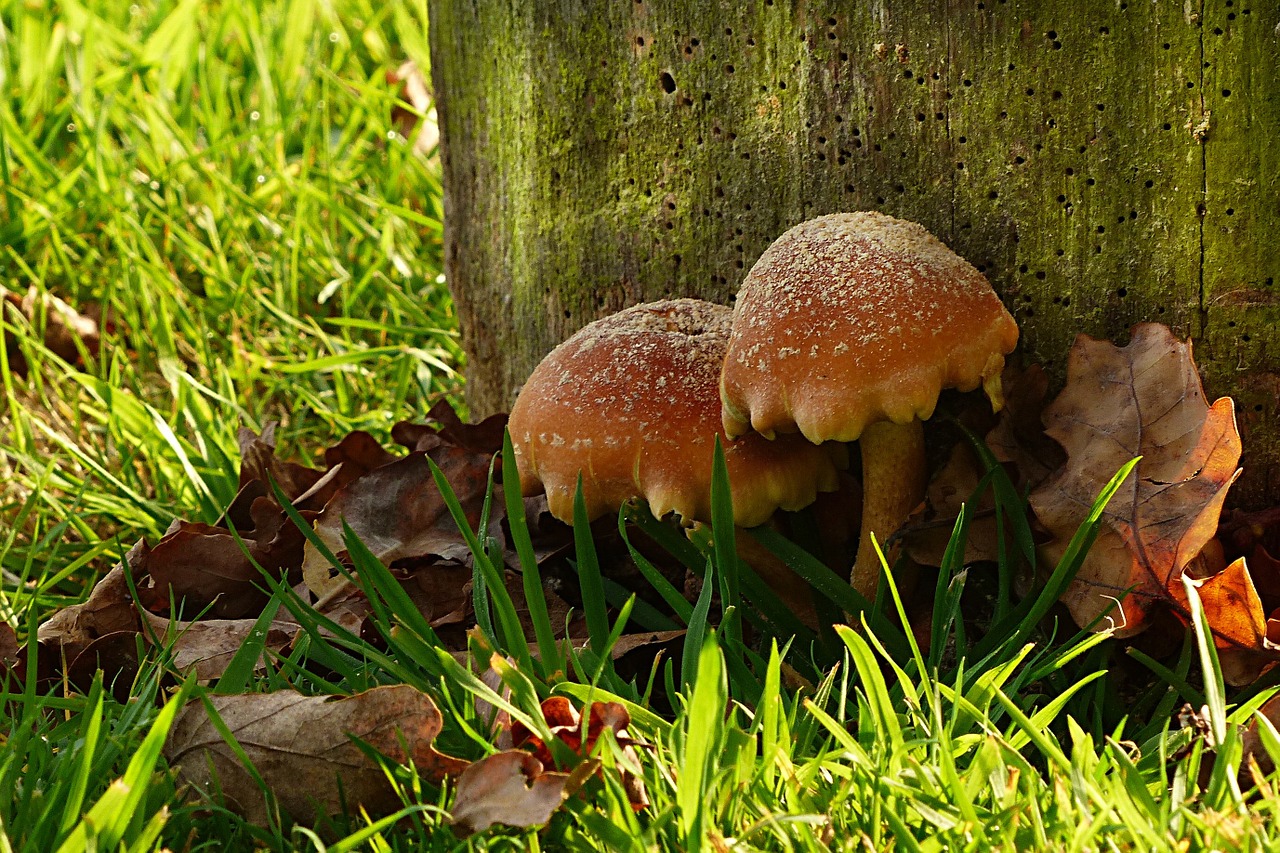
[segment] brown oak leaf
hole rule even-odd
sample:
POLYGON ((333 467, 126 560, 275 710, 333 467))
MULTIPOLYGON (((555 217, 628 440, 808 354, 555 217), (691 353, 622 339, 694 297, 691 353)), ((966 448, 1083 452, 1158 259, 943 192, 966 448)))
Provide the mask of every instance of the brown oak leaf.
MULTIPOLYGON (((315 521, 315 533, 335 554, 345 549, 343 524, 349 525, 367 548, 387 565, 399 559, 433 555, 442 559, 469 563, 471 553, 434 482, 428 463, 429 454, 445 475, 473 527, 478 524, 488 480, 490 457, 452 445, 442 445, 429 453, 417 452, 375 469, 337 491, 315 521)), ((318 595, 324 595, 341 585, 341 578, 333 579, 328 562, 311 543, 306 544, 303 571, 309 588, 318 595)), ((494 507, 501 507, 501 496, 495 494, 494 507)), ((493 521, 496 525, 501 513, 495 512, 493 521)))
MULTIPOLYGON (((1188 342, 1178 341, 1165 325, 1139 323, 1125 347, 1079 335, 1070 353, 1066 388, 1043 413, 1047 432, 1067 450, 1067 464, 1031 494, 1031 504, 1038 518, 1056 537, 1044 550, 1051 560, 1059 557, 1104 485, 1121 466, 1138 456, 1142 460, 1107 507, 1102 519, 1115 536, 1101 535, 1063 599, 1081 626, 1106 613, 1123 637, 1141 632, 1153 610, 1166 607, 1185 620, 1190 616, 1180 589, 1183 574, 1215 533, 1227 490, 1238 476, 1241 445, 1230 397, 1208 405, 1188 342)), ((1222 605, 1227 599, 1258 611, 1244 619, 1249 625, 1266 624, 1242 563, 1219 580, 1200 579, 1206 594, 1206 613, 1220 646, 1260 652, 1256 631, 1222 605)))
POLYGON ((313 487, 321 478, 324 473, 299 464, 278 459, 275 455, 275 436, 276 422, 267 422, 260 436, 244 426, 238 432, 238 440, 241 458, 239 485, 242 489, 254 480, 266 485, 271 480, 275 481, 290 500, 295 500, 313 487))

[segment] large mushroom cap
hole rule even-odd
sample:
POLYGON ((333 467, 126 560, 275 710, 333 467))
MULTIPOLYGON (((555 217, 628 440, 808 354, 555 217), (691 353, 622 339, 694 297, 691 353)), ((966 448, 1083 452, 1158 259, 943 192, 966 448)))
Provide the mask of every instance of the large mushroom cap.
POLYGON ((998 407, 998 376, 1019 335, 1016 325, 982 274, 919 225, 872 211, 822 216, 789 229, 764 252, 743 282, 735 307, 735 319, 722 379, 725 430, 732 436, 754 429, 768 436, 798 430, 812 441, 855 441, 869 423, 885 419, 899 424, 930 417, 942 388, 973 389, 986 381, 998 407))
POLYGON ((836 489, 836 471, 828 451, 804 441, 769 442, 756 435, 729 442, 722 431, 718 381, 729 335, 731 309, 698 300, 678 299, 635 306, 585 326, 546 357, 526 382, 510 414, 509 428, 525 495, 545 487, 551 514, 570 523, 577 478, 581 474, 588 517, 599 517, 635 497, 645 497, 656 517, 674 511, 686 521, 710 520, 709 494, 715 436, 724 444, 737 524, 747 527, 761 523, 778 508, 798 509, 815 500, 817 492, 836 489))

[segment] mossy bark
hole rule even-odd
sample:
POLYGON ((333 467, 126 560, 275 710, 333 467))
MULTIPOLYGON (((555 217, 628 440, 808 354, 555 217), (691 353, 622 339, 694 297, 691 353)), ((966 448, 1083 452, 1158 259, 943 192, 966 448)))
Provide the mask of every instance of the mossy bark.
POLYGON ((523 379, 550 348, 589 320, 639 301, 683 294, 727 302, 756 258, 786 227, 824 212, 872 208, 921 222, 984 271, 1022 326, 1021 352, 1059 374, 1078 331, 1123 342, 1132 323, 1153 319, 1194 338, 1209 394, 1235 396, 1246 447, 1246 475, 1234 492, 1247 505, 1280 499, 1280 284, 1280 10, 1255 0, 1177 3, 1112 0, 907 0, 855 3, 830 0, 431 0, 433 69, 444 148, 446 267, 468 350, 468 398, 475 415, 506 409, 523 379))

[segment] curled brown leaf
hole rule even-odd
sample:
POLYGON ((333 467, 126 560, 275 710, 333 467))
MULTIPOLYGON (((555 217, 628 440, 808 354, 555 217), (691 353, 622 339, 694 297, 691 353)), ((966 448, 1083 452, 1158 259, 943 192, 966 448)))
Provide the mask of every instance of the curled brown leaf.
POLYGON ((577 786, 596 769, 594 762, 588 762, 575 774, 545 771, 543 763, 533 756, 520 750, 509 750, 496 753, 476 762, 463 771, 458 781, 456 797, 451 811, 453 828, 462 837, 483 830, 495 824, 518 827, 531 827, 545 824, 577 786))
MULTIPOLYGON (((120 563, 96 583, 87 599, 81 604, 69 606, 55 613, 38 628, 37 637, 40 643, 60 650, 67 661, 74 661, 95 639, 118 632, 138 632, 140 625, 138 610, 130 592, 124 563, 120 563)), ((146 549, 144 543, 139 542, 129 553, 127 560, 133 560, 146 549)))
MULTIPOLYGON (((1237 476, 1241 445, 1229 397, 1208 405, 1187 342, 1178 341, 1166 327, 1155 324, 1135 325, 1129 345, 1121 347, 1080 335, 1069 354, 1067 387, 1043 413, 1047 431, 1068 452, 1067 464, 1031 494, 1032 509, 1056 538, 1047 550, 1059 554, 1112 474, 1136 456, 1142 459, 1110 503, 1102 518, 1127 551, 1101 535, 1064 598, 1078 624, 1087 624, 1124 596, 1114 615, 1124 634, 1141 632, 1154 608, 1167 608, 1185 620, 1189 614, 1177 591, 1185 570, 1214 535, 1227 491, 1237 476)), ((1213 606, 1205 609, 1219 642, 1248 651, 1263 651, 1247 647, 1233 615, 1213 606)), ((1258 597, 1241 594, 1238 600, 1253 608, 1258 597)), ((1260 612, 1247 617, 1254 623, 1261 621, 1260 612)))
MULTIPOLYGON (((586 759, 592 755, 601 736, 608 730, 627 757, 635 764, 634 749, 636 743, 629 734, 630 716, 624 705, 616 702, 593 702, 587 707, 586 721, 566 696, 553 696, 541 702, 541 711, 551 733, 560 742, 566 745, 579 759, 586 759)), ((508 735, 512 746, 530 751, 544 766, 558 766, 552 748, 519 721, 512 721, 508 735)), ((622 782, 633 808, 639 811, 648 805, 647 794, 641 780, 625 770, 622 774, 622 782)))
POLYGON ((195 522, 177 521, 153 548, 143 550, 129 563, 136 572, 148 574, 153 582, 144 599, 148 609, 158 612, 168 609, 171 597, 184 606, 184 615, 192 616, 207 606, 214 618, 235 619, 259 613, 267 599, 260 567, 271 575, 294 577, 302 562, 304 536, 271 497, 259 497, 252 502, 250 512, 252 527, 236 531, 248 550, 247 556, 233 533, 226 528, 195 522))

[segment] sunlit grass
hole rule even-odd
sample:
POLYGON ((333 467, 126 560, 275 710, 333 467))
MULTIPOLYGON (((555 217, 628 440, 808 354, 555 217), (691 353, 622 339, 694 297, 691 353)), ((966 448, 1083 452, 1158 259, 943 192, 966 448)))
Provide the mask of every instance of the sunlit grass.
MULTIPOLYGON (((102 318, 104 333, 70 364, 43 348, 46 314, 5 311, 5 329, 12 355, 0 365, 6 400, 0 434, 4 518, 18 528, 1 557, 10 584, 32 577, 31 548, 57 547, 61 563, 100 547, 90 569, 104 567, 139 535, 157 536, 175 515, 212 522, 236 491, 237 429, 279 421, 278 440, 292 453, 312 454, 351 428, 379 433, 457 390, 460 359, 450 301, 440 275, 440 193, 437 168, 396 134, 390 117, 398 91, 386 75, 408 58, 427 68, 425 6, 409 2, 187 3, 63 5, 0 2, 0 285, 20 296, 49 293, 102 318)), ((51 586, 74 596, 89 572, 51 586)))
MULTIPOLYGON (((1012 556, 999 567, 997 618, 985 637, 965 636, 962 520, 935 589, 932 647, 918 648, 891 587, 854 628, 812 632, 770 602, 767 587, 735 558, 728 484, 717 474, 713 531, 692 541, 633 507, 626 514, 707 583, 692 604, 653 570, 666 611, 631 606, 603 574, 584 524, 574 554, 591 642, 565 645, 534 593, 541 587, 527 530, 511 524, 537 642, 527 644, 486 538, 473 535, 477 584, 491 587, 474 647, 497 650, 501 694, 435 644, 432 630, 395 580, 357 541, 346 543, 374 609, 368 636, 343 631, 282 584, 269 607, 292 613, 307 634, 285 658, 249 642, 216 688, 348 693, 395 681, 417 685, 446 710, 441 748, 474 759, 493 749, 479 697, 544 730, 538 702, 553 694, 626 703, 640 748, 630 756, 605 737, 598 752, 607 769, 541 830, 496 829, 461 842, 442 819, 452 796, 394 769, 407 809, 383 822, 352 815, 331 825, 254 827, 215 804, 186 801, 157 753, 174 710, 204 689, 165 673, 165 650, 140 648, 144 661, 133 685, 93 683, 85 696, 63 683, 7 680, 0 696, 0 849, 391 849, 825 850, 1222 849, 1276 846, 1276 777, 1242 774, 1238 732, 1265 693, 1233 708, 1223 692, 1211 644, 1189 642, 1163 682, 1133 703, 1120 702, 1110 664, 1124 654, 1115 643, 1053 623, 1051 608, 1091 535, 1087 528, 1038 596, 1011 598, 1012 556), (687 627, 685 650, 634 681, 614 672, 608 647, 625 630, 687 627), (1217 751, 1172 722, 1181 701, 1202 705, 1217 751), (653 804, 636 814, 611 769, 623 765, 642 777, 653 804), (646 701, 663 692, 673 711, 660 715, 646 701)), ((437 168, 394 132, 389 72, 408 58, 426 68, 426 5, 406 0, 43 4, 0 0, 0 285, 37 308, 5 307, 0 367, 0 617, 25 640, 48 613, 73 601, 140 536, 155 541, 175 516, 213 522, 237 492, 238 429, 277 421, 283 457, 310 457, 354 428, 384 437, 390 425, 459 390, 456 324, 440 272, 441 207, 437 168), (102 335, 62 357, 44 346, 55 317, 46 294, 101 317, 102 335)), ((841 609, 855 613, 868 604, 802 546, 763 529, 750 533, 841 609)), ((1019 550, 1035 555, 1023 508, 1010 486, 999 502, 1019 550)), ((523 517, 515 491, 506 495, 513 517, 523 517)))

